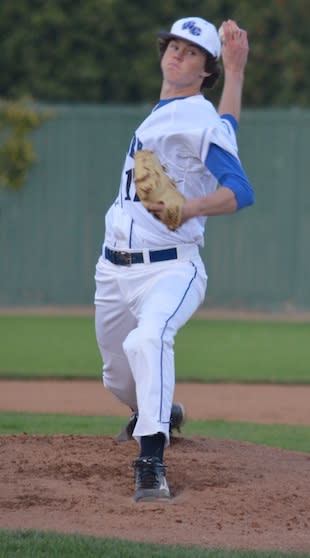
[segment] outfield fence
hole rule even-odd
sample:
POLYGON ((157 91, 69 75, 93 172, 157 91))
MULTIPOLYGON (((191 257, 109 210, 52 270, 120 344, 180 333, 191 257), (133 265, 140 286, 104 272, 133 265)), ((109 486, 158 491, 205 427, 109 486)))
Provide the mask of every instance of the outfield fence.
MULTIPOLYGON (((48 107, 55 115, 32 134, 32 138, 37 158, 20 192, 0 188, 0 307, 60 305, 92 305, 94 291, 94 271, 104 233, 104 214, 118 191, 120 172, 126 150, 134 128, 150 110, 150 106, 80 106, 58 105, 48 107)), ((244 110, 239 133, 239 151, 246 171, 256 191, 256 205, 234 215, 209 219, 205 246, 202 251, 209 278, 206 306, 212 308, 242 309, 272 311, 310 311, 310 263, 308 242, 310 237, 310 192, 306 171, 310 133, 310 111, 292 109, 288 110, 244 110)))

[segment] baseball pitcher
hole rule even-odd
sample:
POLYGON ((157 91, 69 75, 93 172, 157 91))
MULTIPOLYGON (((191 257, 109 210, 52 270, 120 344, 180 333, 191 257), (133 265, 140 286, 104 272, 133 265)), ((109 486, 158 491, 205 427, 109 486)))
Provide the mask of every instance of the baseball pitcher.
POLYGON ((198 249, 203 245, 208 216, 235 213, 254 202, 253 190, 239 159, 236 135, 240 113, 243 81, 248 52, 247 33, 231 20, 224 22, 219 33, 213 24, 199 17, 186 17, 175 22, 170 30, 158 33, 160 60, 163 79, 158 103, 134 132, 125 158, 117 197, 106 215, 103 248, 96 267, 95 320, 97 341, 103 360, 103 379, 105 387, 130 409, 132 414, 125 431, 125 438, 132 437, 138 443, 139 453, 134 463, 135 490, 134 497, 136 501, 172 498, 165 473, 164 450, 169 445, 172 428, 180 428, 186 417, 183 405, 173 402, 175 383, 174 344, 176 333, 192 316, 204 300, 207 284, 207 274, 198 249), (207 100, 203 92, 215 84, 220 74, 220 58, 221 54, 224 68, 224 85, 218 110, 207 100))

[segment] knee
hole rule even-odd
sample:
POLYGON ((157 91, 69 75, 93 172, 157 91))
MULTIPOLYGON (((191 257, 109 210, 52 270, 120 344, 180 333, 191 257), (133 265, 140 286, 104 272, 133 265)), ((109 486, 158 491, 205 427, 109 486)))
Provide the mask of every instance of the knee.
POLYGON ((124 351, 127 355, 132 354, 139 352, 151 344, 153 345, 160 344, 160 332, 154 328, 148 327, 138 327, 130 332, 123 343, 123 347, 124 351))
POLYGON ((137 352, 141 352, 152 349, 159 350, 163 343, 172 346, 173 344, 173 337, 170 333, 168 329, 164 330, 153 325, 146 326, 140 326, 130 332, 123 343, 123 349, 127 356, 131 354, 136 354, 137 352))

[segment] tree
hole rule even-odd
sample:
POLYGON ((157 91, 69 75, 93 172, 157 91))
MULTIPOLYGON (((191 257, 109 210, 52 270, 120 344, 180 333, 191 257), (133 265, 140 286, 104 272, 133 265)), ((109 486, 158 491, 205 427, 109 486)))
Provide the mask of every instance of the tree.
MULTIPOLYGON (((98 0, 52 0, 48 2, 41 0, 1 0, 0 11, 0 31, 2 39, 2 47, 0 53, 0 97, 17 98, 26 95, 38 100, 56 102, 152 102, 157 99, 160 82, 160 71, 156 49, 156 32, 161 29, 168 29, 175 19, 193 14, 205 17, 219 26, 223 19, 234 18, 244 28, 248 30, 250 42, 250 53, 244 92, 244 106, 309 106, 309 84, 310 50, 306 48, 310 24, 308 0, 238 0, 209 0, 206 7, 205 0, 167 0, 159 3, 152 0, 98 0)), ((211 95, 211 100, 215 100, 220 92, 218 87, 211 95)))

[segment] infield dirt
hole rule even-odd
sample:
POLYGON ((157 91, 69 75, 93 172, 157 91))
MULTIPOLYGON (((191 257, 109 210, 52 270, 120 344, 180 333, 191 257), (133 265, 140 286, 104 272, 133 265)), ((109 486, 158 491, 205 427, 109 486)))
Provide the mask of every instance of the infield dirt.
MULTIPOLYGON (((137 447, 134 441, 119 444, 112 437, 64 436, 34 436, 22 435, 0 437, 0 528, 25 528, 60 531, 164 544, 196 545, 206 547, 278 550, 310 553, 310 454, 287 451, 249 443, 178 435, 166 452, 167 477, 173 497, 170 503, 135 503, 132 498, 133 488, 133 473, 131 465, 137 454, 137 447)), ((309 424, 309 388, 289 388, 285 386, 228 386, 221 392, 218 386, 197 386, 199 393, 190 385, 177 386, 177 396, 187 405, 190 418, 216 418, 298 424, 309 424)), ((112 409, 96 412, 96 398, 104 398, 106 393, 99 384, 92 383, 92 388, 97 395, 92 399, 86 383, 27 382, 29 392, 20 382, 0 382, 0 410, 24 410, 40 412, 38 401, 46 412, 64 412, 82 414, 111 414, 112 409)), ((127 414, 123 407, 115 402, 114 415, 127 414)), ((108 393, 107 400, 111 406, 113 399, 108 393)))

